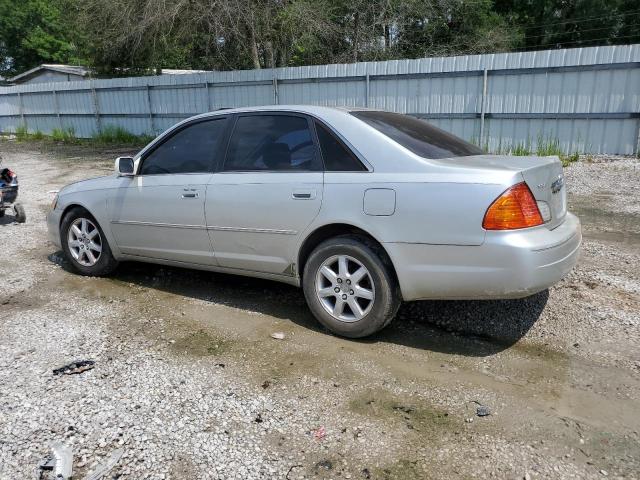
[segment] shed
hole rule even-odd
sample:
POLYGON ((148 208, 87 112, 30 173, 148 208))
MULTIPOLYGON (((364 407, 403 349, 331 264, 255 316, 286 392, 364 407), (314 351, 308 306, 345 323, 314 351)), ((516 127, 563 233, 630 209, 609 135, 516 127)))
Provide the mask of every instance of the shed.
POLYGON ((56 64, 43 64, 38 66, 11 78, 7 79, 10 83, 17 85, 22 84, 26 84, 73 81, 82 80, 89 75, 89 70, 81 66, 76 66, 56 64))

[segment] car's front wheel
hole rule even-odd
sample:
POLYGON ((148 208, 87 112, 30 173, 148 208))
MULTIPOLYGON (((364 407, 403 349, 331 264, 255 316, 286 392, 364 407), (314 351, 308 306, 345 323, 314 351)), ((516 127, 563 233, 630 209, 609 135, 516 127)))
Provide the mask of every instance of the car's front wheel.
POLYGON ((397 313, 401 300, 398 286, 388 261, 384 261, 384 254, 374 243, 365 238, 353 236, 340 236, 321 243, 311 254, 305 266, 303 276, 303 287, 306 300, 313 314, 326 328, 339 335, 352 338, 364 337, 372 334, 388 325, 397 313))
POLYGON ((75 270, 82 275, 93 276, 100 276, 110 274, 117 266, 117 262, 113 256, 104 233, 95 219, 85 210, 81 208, 74 208, 65 215, 61 223, 61 241, 65 255, 75 270))

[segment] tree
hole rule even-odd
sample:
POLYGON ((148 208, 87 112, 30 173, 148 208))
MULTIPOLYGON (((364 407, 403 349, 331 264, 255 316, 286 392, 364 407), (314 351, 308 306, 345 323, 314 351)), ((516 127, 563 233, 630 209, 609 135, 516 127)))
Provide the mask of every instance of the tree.
POLYGON ((73 24, 76 10, 74 0, 0 0, 0 72, 7 77, 34 67, 44 62, 82 64, 82 54, 78 47, 81 38, 73 24))

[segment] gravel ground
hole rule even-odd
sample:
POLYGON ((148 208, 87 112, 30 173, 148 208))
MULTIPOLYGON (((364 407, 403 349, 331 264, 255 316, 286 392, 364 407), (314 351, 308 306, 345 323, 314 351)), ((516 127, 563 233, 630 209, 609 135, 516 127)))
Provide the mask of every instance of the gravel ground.
POLYGON ((69 273, 59 253, 46 240, 45 214, 53 195, 46 193, 72 181, 109 172, 114 157, 126 151, 21 144, 0 141, 3 162, 20 174, 20 198, 27 210, 27 224, 17 224, 9 214, 0 221, 0 479, 30 478, 53 441, 62 440, 74 450, 74 478, 82 479, 118 448, 125 454, 105 478, 139 479, 368 478, 638 478, 640 474, 640 275, 640 164, 637 159, 589 157, 566 168, 571 208, 582 218, 585 238, 580 264, 567 278, 548 291, 523 300, 488 302, 418 302, 404 305, 392 326, 372 339, 348 342, 323 332, 308 313, 300 290, 282 284, 238 277, 140 264, 123 264, 111 278, 84 278, 69 273), (51 370, 81 358, 95 360, 95 368, 78 375, 54 376, 51 370), (477 417, 478 403, 488 407, 491 415, 477 417), (284 340, 271 339, 271 332, 284 332, 284 340))

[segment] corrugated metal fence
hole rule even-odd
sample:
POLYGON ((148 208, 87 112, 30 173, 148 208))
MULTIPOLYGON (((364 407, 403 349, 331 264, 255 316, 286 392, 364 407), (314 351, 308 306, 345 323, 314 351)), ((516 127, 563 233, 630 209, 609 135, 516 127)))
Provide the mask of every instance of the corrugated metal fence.
POLYGON ((73 128, 77 136, 89 137, 108 125, 118 125, 135 134, 157 134, 185 117, 217 108, 275 104, 305 104, 368 107, 411 114, 427 119, 442 128, 494 151, 529 144, 534 148, 538 140, 558 140, 565 151, 630 154, 637 153, 640 127, 640 44, 518 53, 509 53, 243 71, 216 72, 27 85, 0 88, 0 130, 9 132, 24 124, 32 132, 50 133, 54 128, 73 128))

